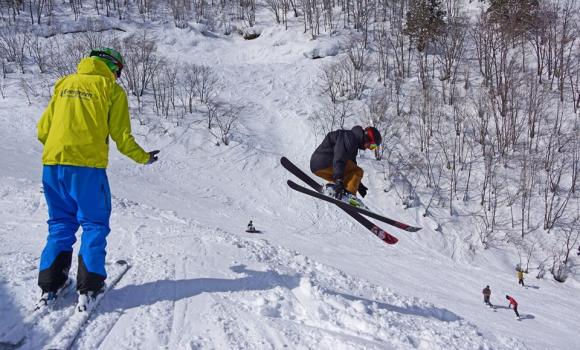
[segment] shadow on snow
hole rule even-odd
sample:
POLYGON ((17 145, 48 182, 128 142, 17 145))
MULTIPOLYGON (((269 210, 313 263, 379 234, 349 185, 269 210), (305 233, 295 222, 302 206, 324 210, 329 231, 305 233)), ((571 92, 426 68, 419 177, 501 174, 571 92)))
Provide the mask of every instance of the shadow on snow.
MULTIPOLYGON (((107 295, 107 301, 99 308, 98 313, 106 313, 148 305, 152 305, 161 301, 176 301, 192 297, 204 293, 234 292, 268 290, 280 286, 287 288, 291 290, 299 286, 301 275, 282 275, 274 271, 256 271, 247 269, 243 264, 230 267, 233 272, 247 275, 241 278, 231 279, 209 278, 201 278, 178 280, 160 280, 139 285, 131 285, 110 291, 107 295)), ((425 307, 413 305, 405 307, 401 307, 360 297, 325 289, 325 293, 341 297, 351 301, 358 301, 368 305, 376 304, 379 308, 403 314, 432 318, 447 322, 459 321, 461 318, 449 310, 433 307, 425 307)))

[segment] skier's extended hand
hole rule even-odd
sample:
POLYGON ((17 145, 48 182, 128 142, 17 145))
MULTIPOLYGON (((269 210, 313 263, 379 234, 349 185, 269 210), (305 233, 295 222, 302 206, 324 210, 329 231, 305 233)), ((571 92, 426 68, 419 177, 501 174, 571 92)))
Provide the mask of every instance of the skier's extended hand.
POLYGON ((344 184, 342 179, 338 179, 335 183, 335 193, 334 197, 339 200, 341 200, 345 192, 344 184))
POLYGON ((158 150, 154 150, 154 151, 149 152, 149 159, 147 163, 148 165, 153 163, 158 160, 157 154, 161 151, 158 150))
POLYGON ((361 183, 360 184, 358 189, 358 193, 364 198, 366 196, 368 188, 361 183))

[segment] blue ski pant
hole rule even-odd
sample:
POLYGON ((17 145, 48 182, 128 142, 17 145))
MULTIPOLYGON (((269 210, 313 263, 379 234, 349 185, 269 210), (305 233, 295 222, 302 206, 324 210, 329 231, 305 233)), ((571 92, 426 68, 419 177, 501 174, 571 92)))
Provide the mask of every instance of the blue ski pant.
POLYGON ((109 221, 111 212, 111 198, 109 185, 105 169, 64 165, 44 165, 42 181, 49 214, 47 242, 40 259, 40 272, 39 285, 44 289, 49 290, 62 281, 59 275, 55 276, 51 270, 56 270, 61 274, 68 275, 77 230, 82 226, 81 246, 79 252, 79 274, 83 275, 77 277, 79 285, 88 283, 79 279, 95 276, 102 282, 106 277, 105 265, 106 247, 106 238, 110 231, 109 221))

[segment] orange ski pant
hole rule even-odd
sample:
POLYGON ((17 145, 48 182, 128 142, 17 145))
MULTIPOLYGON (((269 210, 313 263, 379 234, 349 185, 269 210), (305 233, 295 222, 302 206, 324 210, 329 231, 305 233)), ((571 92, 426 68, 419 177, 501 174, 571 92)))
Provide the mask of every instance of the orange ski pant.
MULTIPOLYGON (((364 170, 356 165, 353 161, 349 160, 346 163, 344 174, 344 182, 345 190, 354 195, 357 193, 360 184, 362 180, 364 174, 364 170)), ((333 167, 328 167, 315 172, 315 176, 316 175, 330 182, 334 182, 333 173, 333 167)))

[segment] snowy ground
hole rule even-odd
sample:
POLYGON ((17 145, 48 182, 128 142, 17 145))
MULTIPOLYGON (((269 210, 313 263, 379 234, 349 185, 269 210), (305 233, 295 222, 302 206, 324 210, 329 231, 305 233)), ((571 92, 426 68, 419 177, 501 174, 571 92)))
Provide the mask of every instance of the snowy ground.
MULTIPOLYGON (((292 176, 279 166, 279 158, 284 154, 305 169, 317 142, 307 117, 319 102, 316 78, 319 67, 332 58, 312 60, 303 55, 317 45, 302 34, 299 25, 286 32, 282 28, 266 29, 258 40, 246 41, 236 36, 229 38, 207 38, 194 31, 183 36, 180 30, 163 31, 161 44, 176 56, 211 65, 227 84, 220 97, 245 105, 240 129, 231 145, 216 147, 202 124, 177 127, 166 124, 133 125, 136 138, 147 150, 161 148, 160 161, 151 166, 139 166, 112 149, 109 172, 114 204, 108 255, 111 260, 126 259, 133 265, 126 276, 105 300, 75 344, 78 349, 536 349, 580 349, 577 333, 580 322, 579 282, 573 278, 564 284, 528 276, 529 288, 518 287, 513 269, 515 258, 496 250, 480 251, 474 258, 457 243, 432 229, 437 225, 414 211, 403 211, 392 196, 379 190, 380 180, 371 173, 365 181, 371 189, 367 202, 389 215, 425 229, 413 234, 382 226, 401 238, 396 246, 385 245, 337 209, 287 189, 284 181, 292 176), (519 301, 522 320, 517 322, 503 297, 507 292, 519 301), (492 289, 492 302, 499 306, 495 312, 482 304, 481 290, 488 283, 492 289), (260 234, 244 233, 246 223, 252 218, 260 234)), ((0 189, 0 335, 21 322, 38 294, 36 283, 38 260, 45 238, 47 209, 40 187, 40 145, 35 139, 35 125, 47 101, 40 99, 28 106, 14 79, 10 77, 0 112, 0 150, 2 157, 0 189)), ((47 343, 59 326, 46 320, 37 327, 24 348, 36 349, 47 343)), ((371 170, 371 157, 367 154, 360 162, 371 170)), ((457 227, 471 228, 459 220, 457 227)))

